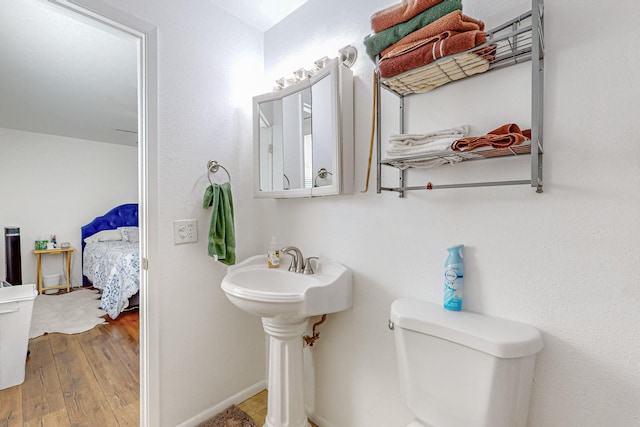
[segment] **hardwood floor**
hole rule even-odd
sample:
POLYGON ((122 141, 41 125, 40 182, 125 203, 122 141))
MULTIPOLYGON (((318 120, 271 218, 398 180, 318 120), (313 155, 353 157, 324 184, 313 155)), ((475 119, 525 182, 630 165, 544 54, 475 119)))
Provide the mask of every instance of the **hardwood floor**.
POLYGON ((24 427, 39 426, 52 427, 139 426, 139 319, 137 310, 122 313, 116 320, 107 319, 109 324, 100 325, 85 333, 70 335, 52 333, 29 340, 30 355, 26 362, 25 380, 23 384, 0 391, 0 427, 24 427))
MULTIPOLYGON (((108 324, 100 325, 85 333, 70 335, 52 333, 29 340, 30 355, 27 359, 24 384, 0 391, 0 427, 86 427, 139 426, 139 318, 137 310, 122 313, 115 321, 108 318, 108 324)), ((261 426, 265 422, 267 407, 267 390, 263 391, 237 406, 246 412, 261 426)))

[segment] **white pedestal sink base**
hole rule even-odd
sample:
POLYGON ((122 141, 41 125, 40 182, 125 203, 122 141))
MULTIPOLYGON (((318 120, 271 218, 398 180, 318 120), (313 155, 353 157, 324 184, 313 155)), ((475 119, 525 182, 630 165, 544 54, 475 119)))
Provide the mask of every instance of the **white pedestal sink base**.
POLYGON ((267 417, 264 427, 310 427, 305 410, 303 379, 304 374, 303 359, 303 335, 307 328, 309 317, 319 315, 338 312, 349 309, 352 305, 352 281, 351 272, 345 267, 331 260, 317 259, 314 268, 315 274, 297 274, 282 268, 277 269, 269 268, 264 255, 256 255, 230 267, 222 281, 221 287, 230 301, 239 308, 251 314, 261 317, 264 329, 270 339, 268 399, 267 417))
POLYGON ((270 339, 268 385, 268 405, 266 421, 263 427, 310 427, 305 409, 304 400, 303 375, 303 342, 302 337, 308 326, 307 319, 283 319, 262 317, 263 327, 270 339))

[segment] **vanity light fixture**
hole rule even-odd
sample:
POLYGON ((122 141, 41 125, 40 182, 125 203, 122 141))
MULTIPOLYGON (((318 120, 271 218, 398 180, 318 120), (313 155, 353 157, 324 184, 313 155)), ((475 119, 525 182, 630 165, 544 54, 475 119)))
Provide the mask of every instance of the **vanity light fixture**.
POLYGON ((330 60, 331 59, 325 56, 313 62, 316 68, 316 70, 319 70, 323 68, 329 63, 330 60))
POLYGON ((292 85, 298 82, 298 80, 294 75, 293 77, 285 79, 284 82, 284 87, 287 87, 292 85))
POLYGON ((294 72, 295 79, 296 77, 298 81, 303 80, 312 75, 314 73, 310 71, 303 68, 301 68, 295 71, 294 72))
POLYGON ((346 67, 350 69, 355 62, 357 58, 357 52, 356 48, 350 45, 347 45, 339 50, 341 63, 346 67))
MULTIPOLYGON (((276 80, 273 88, 273 92, 276 92, 286 87, 308 78, 312 76, 331 62, 331 58, 325 56, 314 61, 314 69, 310 69, 301 68, 293 72, 293 76, 289 78, 282 77, 276 80)), ((341 64, 350 69, 357 59, 357 52, 356 48, 350 45, 347 45, 339 50, 339 60, 341 64)))

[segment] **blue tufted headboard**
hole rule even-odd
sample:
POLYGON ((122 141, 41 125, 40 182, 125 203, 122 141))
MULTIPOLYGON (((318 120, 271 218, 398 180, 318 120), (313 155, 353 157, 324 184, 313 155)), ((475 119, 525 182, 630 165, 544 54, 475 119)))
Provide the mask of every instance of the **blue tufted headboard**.
MULTIPOLYGON (((86 243, 84 242, 85 238, 91 236, 99 231, 117 229, 118 227, 131 226, 138 226, 138 204, 123 204, 112 209, 104 215, 97 217, 90 223, 81 227, 81 239, 82 251, 83 253, 86 243)), ((83 274, 83 286, 90 286, 90 283, 83 274)))

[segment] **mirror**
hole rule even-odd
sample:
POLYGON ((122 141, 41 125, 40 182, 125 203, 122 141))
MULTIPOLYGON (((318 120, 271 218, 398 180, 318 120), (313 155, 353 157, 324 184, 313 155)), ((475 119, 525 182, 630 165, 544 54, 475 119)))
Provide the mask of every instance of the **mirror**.
POLYGON ((286 198, 341 194, 353 191, 353 103, 352 72, 339 64, 336 58, 308 78, 278 91, 254 97, 254 155, 255 197, 286 198))

